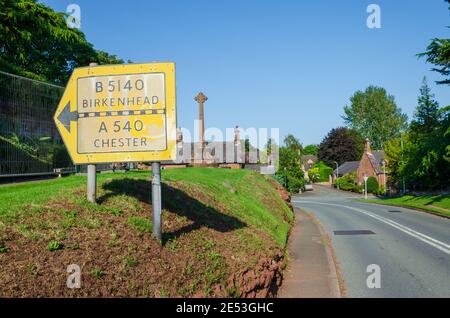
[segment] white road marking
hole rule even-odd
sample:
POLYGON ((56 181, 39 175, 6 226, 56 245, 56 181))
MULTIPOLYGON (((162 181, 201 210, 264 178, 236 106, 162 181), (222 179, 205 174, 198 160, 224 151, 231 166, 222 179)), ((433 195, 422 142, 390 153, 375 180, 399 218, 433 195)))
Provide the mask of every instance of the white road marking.
POLYGON ((311 201, 302 200, 300 201, 296 200, 291 202, 296 203, 317 204, 341 207, 353 210, 362 213, 379 221, 389 225, 397 229, 430 245, 450 255, 450 245, 433 238, 422 233, 414 230, 387 218, 380 216, 362 209, 357 208, 338 204, 327 203, 311 201))

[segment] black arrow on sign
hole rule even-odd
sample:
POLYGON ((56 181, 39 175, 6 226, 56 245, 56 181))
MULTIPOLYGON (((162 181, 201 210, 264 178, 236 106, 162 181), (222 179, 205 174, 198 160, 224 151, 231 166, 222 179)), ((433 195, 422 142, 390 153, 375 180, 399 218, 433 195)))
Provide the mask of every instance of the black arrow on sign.
POLYGON ((68 102, 61 113, 59 114, 58 119, 61 123, 69 132, 70 134, 70 122, 72 121, 76 121, 78 116, 78 115, 77 111, 73 112, 70 111, 70 102, 68 102))

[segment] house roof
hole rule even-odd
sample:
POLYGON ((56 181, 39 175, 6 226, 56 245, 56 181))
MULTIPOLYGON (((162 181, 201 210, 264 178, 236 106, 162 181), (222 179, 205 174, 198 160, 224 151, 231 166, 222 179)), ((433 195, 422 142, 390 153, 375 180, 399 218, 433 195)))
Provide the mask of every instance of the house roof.
POLYGON ((305 155, 301 156, 301 161, 303 162, 307 162, 309 160, 313 160, 311 161, 316 162, 318 160, 317 156, 313 155, 305 155))
POLYGON ((377 174, 382 173, 383 173, 383 163, 385 156, 385 154, 383 150, 376 150, 366 154, 368 155, 368 156, 377 174))
POLYGON ((339 166, 339 169, 336 169, 332 172, 337 175, 337 170, 339 170, 339 176, 342 176, 348 173, 356 171, 359 167, 360 162, 358 161, 347 161, 349 162, 344 162, 343 164, 339 166))
POLYGON ((318 160, 317 156, 311 155, 304 155, 302 156, 301 157, 301 162, 305 171, 309 171, 313 165, 313 164, 317 162, 318 160), (313 162, 311 163, 307 162, 309 161, 313 162))

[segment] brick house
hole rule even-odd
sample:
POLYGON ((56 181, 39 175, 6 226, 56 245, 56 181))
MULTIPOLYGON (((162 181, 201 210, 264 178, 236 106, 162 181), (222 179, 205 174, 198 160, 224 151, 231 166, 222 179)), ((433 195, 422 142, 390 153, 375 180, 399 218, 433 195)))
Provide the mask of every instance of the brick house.
POLYGON ((304 175, 305 179, 309 179, 308 172, 312 167, 318 160, 317 156, 311 155, 305 155, 301 156, 301 168, 304 172, 304 175))
POLYGON ((367 177, 374 176, 377 180, 380 187, 385 184, 385 178, 388 179, 385 169, 386 160, 385 159, 385 154, 383 150, 372 150, 371 147, 370 142, 367 138, 365 142, 365 148, 361 160, 359 161, 344 162, 343 164, 339 166, 339 169, 335 169, 333 173, 333 179, 335 179, 337 175, 337 171, 339 170, 339 177, 351 172, 356 172, 357 180, 359 184, 364 184, 364 177, 367 176, 367 177))

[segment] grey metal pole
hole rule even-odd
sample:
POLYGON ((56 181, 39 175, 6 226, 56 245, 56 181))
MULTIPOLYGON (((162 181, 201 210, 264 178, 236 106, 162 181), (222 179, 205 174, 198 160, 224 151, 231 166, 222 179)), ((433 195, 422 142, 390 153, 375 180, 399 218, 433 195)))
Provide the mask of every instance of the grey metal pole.
MULTIPOLYGON (((403 149, 404 151, 403 146, 404 148, 403 139, 403 132, 401 132, 401 153, 402 165, 403 163, 403 149)), ((402 188, 403 193, 402 194, 404 195, 406 191, 405 188, 405 179, 403 174, 402 177, 402 186, 403 190, 402 188)))
POLYGON ((339 184, 339 166, 337 161, 334 161, 334 162, 336 165, 337 169, 335 170, 337 170, 336 181, 338 191, 340 189, 339 184))
MULTIPOLYGON (((90 202, 95 203, 96 201, 96 188, 97 184, 96 175, 96 165, 94 164, 88 164, 87 167, 87 200, 90 202)), ((91 67, 99 65, 96 63, 90 63, 89 66, 91 67)))
POLYGON ((365 182, 365 186, 364 197, 366 200, 368 198, 367 193, 367 179, 365 179, 364 182, 365 182))
POLYGON ((160 166, 160 162, 152 162, 152 201, 153 223, 153 233, 158 241, 162 241, 161 226, 161 183, 160 166))
POLYGON ((97 202, 96 201, 96 187, 97 183, 96 176, 96 165, 92 164, 88 164, 90 165, 87 165, 87 200, 93 203, 97 202))

